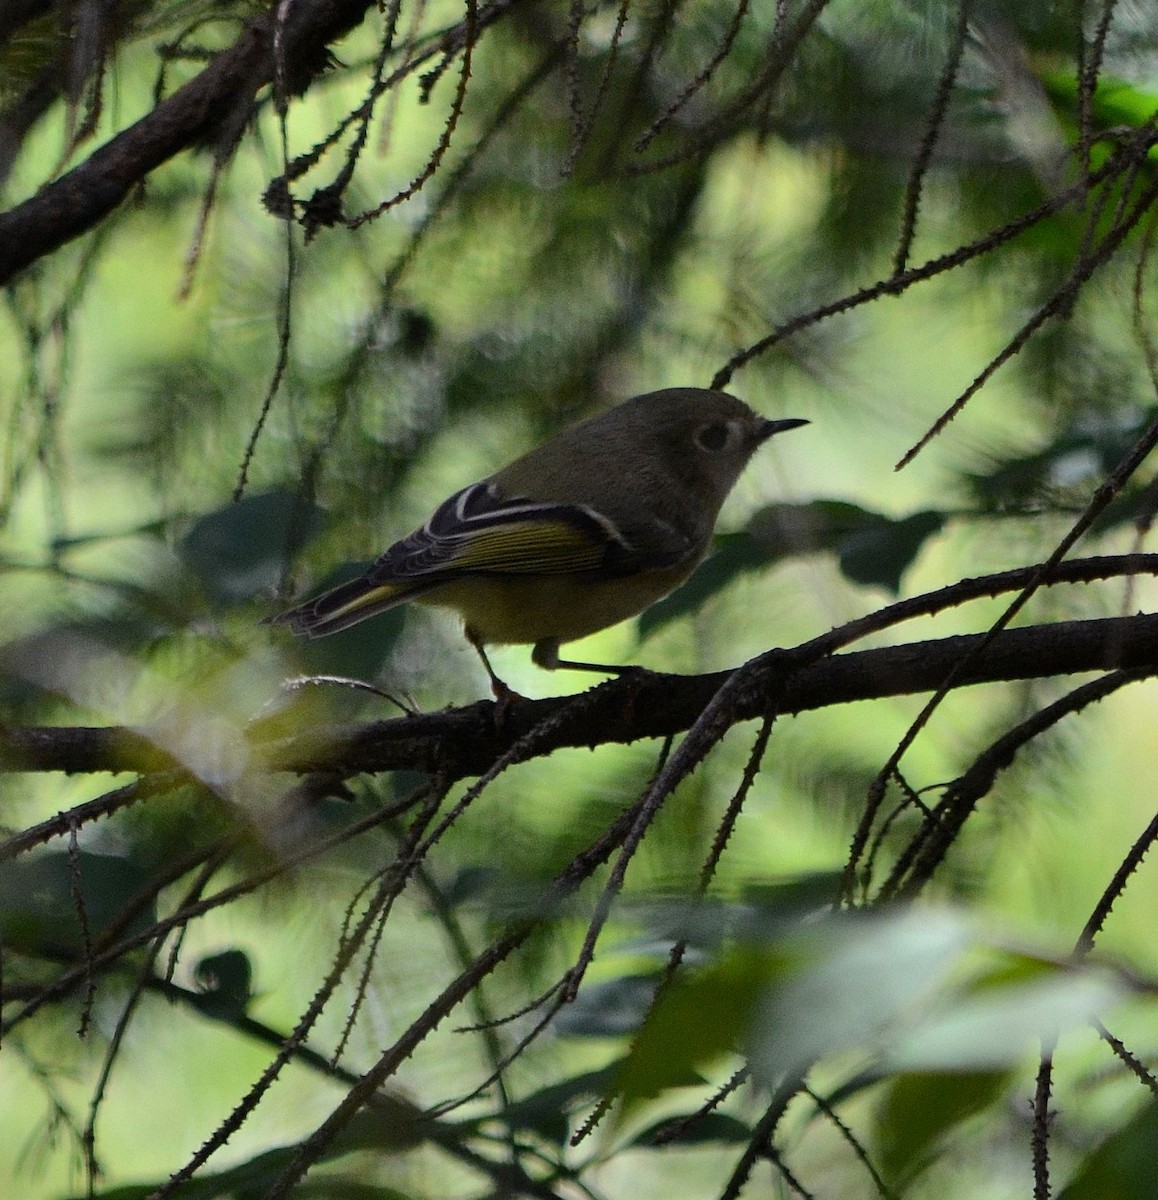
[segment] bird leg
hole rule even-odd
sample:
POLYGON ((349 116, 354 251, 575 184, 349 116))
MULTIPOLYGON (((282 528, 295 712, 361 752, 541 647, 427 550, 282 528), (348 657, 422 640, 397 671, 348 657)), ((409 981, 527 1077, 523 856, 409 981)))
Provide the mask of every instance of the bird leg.
POLYGON ((588 671, 616 675, 621 675, 641 672, 646 669, 631 665, 621 665, 601 664, 563 659, 559 659, 559 643, 557 639, 545 639, 535 644, 532 653, 532 661, 537 665, 548 670, 562 669, 588 671))
POLYGON ((500 706, 504 708, 516 700, 524 698, 503 681, 494 670, 485 652, 481 638, 473 629, 467 627, 464 632, 468 640, 479 656, 490 680, 492 694, 500 706))

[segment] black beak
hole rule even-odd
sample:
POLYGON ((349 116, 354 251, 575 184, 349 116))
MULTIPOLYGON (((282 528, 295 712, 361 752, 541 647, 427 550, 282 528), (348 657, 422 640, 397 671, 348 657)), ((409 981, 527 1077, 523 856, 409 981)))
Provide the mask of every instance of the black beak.
POLYGON ((757 441, 762 442, 775 434, 806 425, 810 423, 807 419, 789 418, 790 419, 770 420, 763 421, 757 433, 757 441))

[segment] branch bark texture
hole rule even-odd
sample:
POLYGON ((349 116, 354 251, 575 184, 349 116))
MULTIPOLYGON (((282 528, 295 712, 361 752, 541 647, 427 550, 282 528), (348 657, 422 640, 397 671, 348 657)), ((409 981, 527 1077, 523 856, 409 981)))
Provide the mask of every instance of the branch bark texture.
MULTIPOLYGON (((498 711, 492 702, 391 720, 289 733, 277 717, 252 726, 245 734, 264 769, 305 774, 318 772, 337 780, 359 774, 406 769, 438 774, 447 781, 481 775, 512 752, 514 761, 545 756, 561 748, 618 743, 675 735, 688 730, 731 673, 722 672, 698 676, 629 674, 572 697, 517 701, 498 711)), ((838 704, 933 691, 986 637, 977 633, 806 660, 807 647, 764 654, 743 668, 749 678, 737 691, 731 718, 735 723, 772 713, 790 715, 838 704)), ((1002 631, 956 678, 954 687, 1122 669, 1158 672, 1158 615, 1142 614, 1129 617, 1071 621, 1002 631)), ((174 767, 172 758, 150 741, 147 729, 25 727, 0 730, 0 771, 147 772, 174 767)))

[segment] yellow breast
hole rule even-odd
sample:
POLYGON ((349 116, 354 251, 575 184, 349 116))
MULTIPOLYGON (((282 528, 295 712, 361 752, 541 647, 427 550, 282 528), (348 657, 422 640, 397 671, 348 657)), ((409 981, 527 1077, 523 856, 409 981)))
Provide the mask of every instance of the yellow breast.
POLYGON ((672 567, 616 578, 591 580, 575 574, 496 576, 478 575, 455 581, 422 595, 419 602, 455 609, 466 625, 484 644, 537 643, 551 638, 561 643, 576 640, 640 613, 674 589, 691 574, 698 562, 692 561, 672 567))

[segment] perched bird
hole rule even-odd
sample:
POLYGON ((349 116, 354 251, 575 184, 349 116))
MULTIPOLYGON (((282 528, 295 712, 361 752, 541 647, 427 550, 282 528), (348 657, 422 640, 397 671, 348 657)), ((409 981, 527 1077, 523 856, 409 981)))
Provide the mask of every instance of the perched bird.
POLYGON ((469 485, 443 502, 423 526, 390 547, 364 575, 271 618, 310 638, 336 632, 404 602, 415 600, 456 610, 463 619, 466 636, 479 653, 497 695, 510 694, 487 660, 485 644, 532 643, 536 665, 613 672, 625 669, 559 659, 560 646, 638 614, 686 580, 706 554, 720 507, 756 449, 772 435, 808 423, 800 419, 764 420, 736 397, 720 391, 678 387, 637 396, 567 429, 480 482, 469 485))

